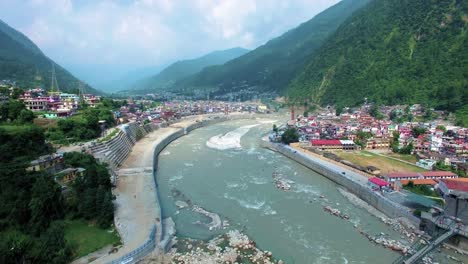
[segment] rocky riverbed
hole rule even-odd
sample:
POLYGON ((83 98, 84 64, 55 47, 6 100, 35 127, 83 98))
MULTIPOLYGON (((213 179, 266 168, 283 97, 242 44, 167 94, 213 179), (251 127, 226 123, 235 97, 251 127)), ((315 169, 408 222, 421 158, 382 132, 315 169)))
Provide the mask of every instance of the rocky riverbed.
MULTIPOLYGON (((214 238, 206 242, 198 240, 188 239, 182 239, 177 242, 171 252, 167 254, 170 259, 170 263, 176 263, 180 264, 185 263, 195 264, 228 263, 250 263, 267 264, 276 263, 280 264, 284 261, 274 259, 274 258, 271 252, 258 249, 255 242, 246 235, 237 230, 231 230, 225 234, 214 238)), ((150 257, 141 262, 144 263, 154 263, 150 257)))

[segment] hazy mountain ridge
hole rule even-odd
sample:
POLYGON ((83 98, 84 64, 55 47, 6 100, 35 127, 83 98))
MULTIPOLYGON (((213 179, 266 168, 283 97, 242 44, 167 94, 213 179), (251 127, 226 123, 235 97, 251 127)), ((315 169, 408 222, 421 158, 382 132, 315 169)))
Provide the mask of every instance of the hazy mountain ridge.
MULTIPOLYGON (((51 87, 51 80, 52 62, 55 66, 56 76, 60 90, 68 92, 75 92, 79 87, 80 81, 72 75, 65 69, 44 55, 42 51, 27 37, 0 20, 0 80, 6 79, 14 81, 22 88, 31 88, 40 85, 46 89, 51 87), (41 80, 35 80, 36 73, 40 76, 41 80)), ((84 83, 84 87, 87 92, 99 93, 97 91, 84 83)))
POLYGON ((453 111, 459 109, 468 102, 467 72, 468 54, 466 47, 467 39, 468 1, 443 1, 375 0, 350 18, 331 36, 320 50, 290 85, 288 90, 290 96, 301 102, 307 100, 322 104, 336 104, 340 106, 355 105, 361 103, 366 96, 373 101, 388 104, 411 103, 422 103, 441 109, 453 111))
POLYGON ((319 48, 329 35, 333 33, 340 24, 355 11, 368 3, 368 0, 344 0, 322 12, 306 22, 244 55, 219 66, 208 67, 204 69, 199 73, 182 80, 175 83, 171 89, 189 92, 194 90, 207 88, 217 90, 217 93, 228 93, 238 89, 239 85, 248 86, 257 86, 257 90, 265 90, 282 91, 296 74, 302 68, 309 57, 319 48))
POLYGON ((228 61, 236 58, 248 52, 249 50, 237 47, 231 49, 216 51, 207 54, 198 58, 178 61, 170 65, 157 74, 149 78, 139 81, 132 86, 133 89, 144 90, 155 90, 164 89, 170 87, 177 81, 191 75, 199 72, 205 67, 222 64, 228 61))

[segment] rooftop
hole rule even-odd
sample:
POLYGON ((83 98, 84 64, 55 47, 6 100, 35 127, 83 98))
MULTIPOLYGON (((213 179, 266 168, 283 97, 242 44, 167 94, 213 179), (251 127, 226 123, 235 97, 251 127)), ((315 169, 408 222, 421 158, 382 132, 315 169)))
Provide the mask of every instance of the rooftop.
POLYGON ((449 171, 428 171, 424 172, 421 172, 420 174, 427 177, 432 177, 434 176, 439 177, 448 176, 453 177, 458 176, 454 173, 449 171))
POLYGON ((340 145, 343 144, 339 141, 341 140, 325 140, 315 139, 310 141, 312 145, 340 145))
POLYGON ((468 192, 468 181, 461 181, 458 179, 441 179, 440 182, 442 182, 446 185, 448 189, 456 191, 468 192))
POLYGON ((389 184, 389 183, 381 179, 376 177, 371 177, 373 178, 369 178, 369 182, 371 182, 381 187, 386 186, 390 185, 389 184))
POLYGON ((403 180, 400 181, 402 185, 406 185, 411 181, 415 184, 413 185, 435 185, 436 183, 436 181, 432 179, 416 179, 412 180, 403 180))

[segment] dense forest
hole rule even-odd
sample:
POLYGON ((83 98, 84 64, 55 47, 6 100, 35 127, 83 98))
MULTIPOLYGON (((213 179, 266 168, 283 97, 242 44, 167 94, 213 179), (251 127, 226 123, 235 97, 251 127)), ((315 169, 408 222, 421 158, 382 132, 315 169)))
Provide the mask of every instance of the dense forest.
POLYGON ((333 33, 340 24, 355 11, 365 5, 369 0, 344 0, 324 11, 308 21, 246 54, 228 62, 223 65, 207 67, 199 73, 177 82, 171 88, 177 90, 212 89, 218 90, 218 93, 226 93, 238 90, 246 86, 255 86, 257 91, 281 91, 290 81, 303 67, 308 58, 319 48, 329 35, 333 33))
POLYGON ((112 200, 110 177, 106 165, 98 163, 91 155, 79 153, 68 153, 63 156, 64 164, 68 167, 80 167, 85 169, 83 177, 79 177, 71 184, 69 192, 65 195, 62 191, 62 187, 55 181, 54 176, 43 171, 30 171, 26 170, 32 160, 53 151, 52 147, 46 143, 46 136, 44 130, 32 123, 34 116, 21 102, 13 100, 0 104, 0 183, 0 259, 0 263, 68 263, 75 255, 75 247, 65 239, 65 220, 81 220, 93 223, 102 228, 107 228, 113 224, 114 208, 112 200))
MULTIPOLYGON (((63 68, 44 55, 42 52, 34 43, 21 33, 12 28, 0 20, 0 80, 8 80, 16 82, 16 85, 23 88, 31 88, 37 86, 41 86, 46 89, 51 88, 52 64, 55 65, 56 76, 59 87, 61 91, 70 92, 76 92, 80 85, 80 81, 63 68)), ((83 85, 84 91, 96 94, 100 93, 84 83, 83 85)))
POLYGON ((289 86, 289 95, 300 102, 309 101, 324 105, 333 104, 340 106, 352 106, 362 103, 366 97, 372 102, 390 104, 420 103, 430 107, 452 111, 459 111, 459 123, 463 122, 462 111, 466 112, 466 105, 468 101, 468 63, 467 40, 468 2, 460 0, 427 1, 423 0, 374 0, 346 21, 345 21, 311 60, 305 68, 289 86))

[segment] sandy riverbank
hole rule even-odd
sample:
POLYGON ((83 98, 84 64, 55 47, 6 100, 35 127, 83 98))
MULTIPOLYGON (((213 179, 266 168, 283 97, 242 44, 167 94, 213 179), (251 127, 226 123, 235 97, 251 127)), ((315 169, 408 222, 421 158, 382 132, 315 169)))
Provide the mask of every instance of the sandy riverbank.
MULTIPOLYGON (((131 152, 118 171, 118 176, 114 193, 116 196, 116 206, 115 219, 116 227, 122 238, 123 245, 117 252, 101 257, 92 263, 107 263, 129 253, 144 243, 147 239, 153 226, 157 225, 156 241, 158 245, 161 238, 161 209, 159 205, 157 190, 153 175, 154 157, 154 152, 157 146, 161 144, 168 144, 167 139, 197 123, 203 120, 217 120, 212 115, 190 117, 173 124, 168 127, 156 130, 148 134, 134 145, 131 152)), ((233 118, 240 116, 237 114, 226 117, 233 118)), ((224 121, 224 119, 219 118, 218 121, 224 121)), ((246 114, 245 117, 252 116, 246 114)))
POLYGON ((116 226, 122 238, 123 246, 117 252, 98 259, 93 263, 106 263, 124 255, 130 252, 139 246, 148 239, 148 234, 156 223, 158 232, 156 237, 159 238, 160 222, 161 222, 160 209, 157 199, 157 190, 153 176, 154 148, 164 140, 181 129, 193 124, 202 117, 197 116, 192 118, 187 119, 168 127, 159 129, 150 133, 140 140, 134 145, 130 154, 119 169, 117 182, 114 192, 116 196, 116 205, 115 220, 116 226))

